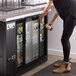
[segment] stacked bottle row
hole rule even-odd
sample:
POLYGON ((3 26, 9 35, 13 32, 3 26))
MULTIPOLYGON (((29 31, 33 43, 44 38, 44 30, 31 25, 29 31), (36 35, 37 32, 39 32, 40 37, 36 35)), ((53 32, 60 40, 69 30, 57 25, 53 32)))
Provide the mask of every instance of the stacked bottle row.
POLYGON ((9 8, 20 7, 21 5, 22 0, 0 0, 0 8, 9 8))

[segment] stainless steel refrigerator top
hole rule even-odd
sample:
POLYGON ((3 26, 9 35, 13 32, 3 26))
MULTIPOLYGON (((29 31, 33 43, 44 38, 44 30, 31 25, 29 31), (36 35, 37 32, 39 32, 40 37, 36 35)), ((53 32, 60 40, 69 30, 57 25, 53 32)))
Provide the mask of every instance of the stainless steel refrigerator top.
POLYGON ((30 6, 38 5, 45 4, 49 1, 47 0, 24 0, 23 3, 24 1, 25 5, 32 5, 30 6))

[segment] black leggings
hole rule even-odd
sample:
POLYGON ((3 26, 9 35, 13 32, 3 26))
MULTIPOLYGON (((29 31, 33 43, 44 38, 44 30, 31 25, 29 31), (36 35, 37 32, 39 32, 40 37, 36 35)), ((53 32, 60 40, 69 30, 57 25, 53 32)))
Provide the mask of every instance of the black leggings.
POLYGON ((70 41, 69 40, 73 32, 74 28, 76 24, 76 19, 72 16, 70 14, 64 19, 62 20, 64 21, 63 28, 63 32, 62 36, 61 41, 63 47, 64 61, 67 62, 69 61, 70 47, 70 41))

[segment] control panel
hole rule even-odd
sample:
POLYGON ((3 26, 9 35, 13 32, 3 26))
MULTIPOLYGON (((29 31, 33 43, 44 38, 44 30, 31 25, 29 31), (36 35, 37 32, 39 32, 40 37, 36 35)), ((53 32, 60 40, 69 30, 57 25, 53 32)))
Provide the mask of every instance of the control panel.
POLYGON ((16 25, 15 21, 12 21, 7 23, 6 32, 6 39, 7 43, 6 44, 7 50, 6 54, 7 52, 7 76, 15 76, 16 74, 16 63, 17 65, 16 58, 16 47, 17 49, 16 45, 16 41, 17 43, 16 38, 16 25))
POLYGON ((12 61, 16 59, 16 55, 14 55, 8 58, 8 62, 11 61, 12 61))

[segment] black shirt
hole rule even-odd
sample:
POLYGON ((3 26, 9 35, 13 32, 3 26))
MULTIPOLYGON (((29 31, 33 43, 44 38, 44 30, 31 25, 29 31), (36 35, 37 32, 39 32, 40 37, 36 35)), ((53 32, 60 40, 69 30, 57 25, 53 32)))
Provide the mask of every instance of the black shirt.
POLYGON ((54 5, 59 14, 62 19, 66 18, 69 12, 73 17, 75 17, 76 19, 76 0, 53 0, 54 5))

